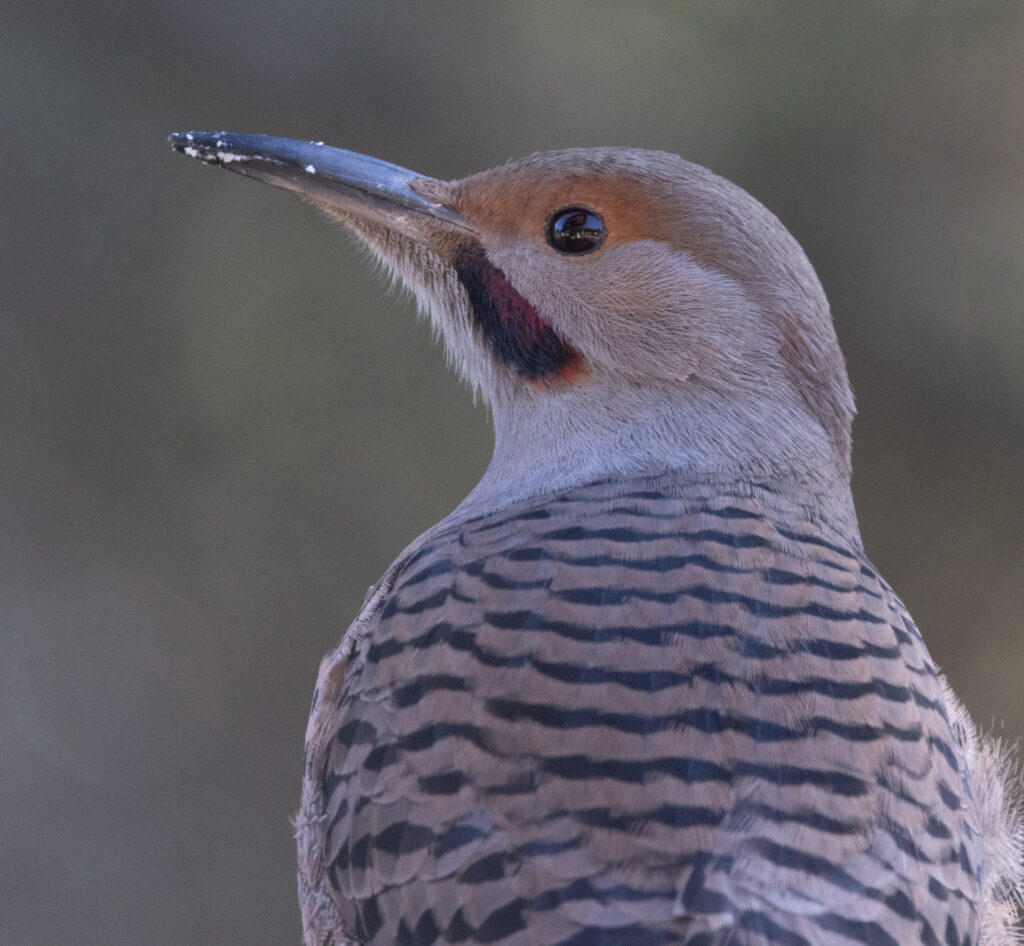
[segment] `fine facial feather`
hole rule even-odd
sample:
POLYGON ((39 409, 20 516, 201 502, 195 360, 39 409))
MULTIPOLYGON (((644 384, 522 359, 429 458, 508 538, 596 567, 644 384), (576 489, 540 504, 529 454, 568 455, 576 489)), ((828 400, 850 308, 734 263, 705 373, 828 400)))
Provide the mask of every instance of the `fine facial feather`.
POLYGON ((796 476, 831 496, 838 515, 853 520, 847 490, 852 401, 825 297, 804 254, 773 215, 734 185, 672 155, 626 149, 541 153, 458 182, 414 181, 414 189, 460 213, 474 229, 476 238, 431 232, 422 243, 330 208, 326 209, 360 234, 385 266, 410 287, 444 339, 453 364, 492 406, 497 434, 494 462, 464 508, 475 513, 550 488, 641 470, 687 469, 703 474, 735 469, 751 476, 796 476), (582 362, 569 384, 536 385, 501 359, 474 325, 473 307, 453 262, 478 243, 490 264, 582 362), (545 223, 552 212, 571 203, 592 206, 604 215, 609 238, 598 252, 578 258, 560 256, 544 243, 545 223))
POLYGON ((537 301, 556 327, 575 340, 574 330, 609 355, 602 363, 624 369, 633 380, 685 380, 692 376, 733 388, 760 382, 763 396, 765 381, 780 363, 810 412, 823 425, 847 461, 852 401, 823 291, 802 250, 776 218, 739 187, 672 154, 631 149, 572 149, 536 154, 448 185, 447 204, 478 225, 485 248, 529 299, 537 301), (604 216, 609 236, 598 253, 578 258, 560 257, 544 245, 542 225, 552 211, 574 203, 591 207, 604 216))

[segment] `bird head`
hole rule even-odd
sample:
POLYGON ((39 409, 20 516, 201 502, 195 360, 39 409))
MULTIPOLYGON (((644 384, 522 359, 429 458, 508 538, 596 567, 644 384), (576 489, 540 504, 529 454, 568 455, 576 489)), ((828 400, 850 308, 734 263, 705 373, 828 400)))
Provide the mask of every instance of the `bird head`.
POLYGON ((490 475, 492 491, 529 491, 528 481, 554 485, 636 470, 682 467, 701 474, 782 475, 845 485, 848 481, 852 399, 825 295, 803 251, 774 215, 737 186, 672 154, 628 148, 576 149, 539 153, 460 180, 443 181, 321 143, 255 136, 194 132, 170 136, 175 150, 299 193, 355 232, 416 297, 439 331, 455 366, 492 406, 498 438, 490 475))

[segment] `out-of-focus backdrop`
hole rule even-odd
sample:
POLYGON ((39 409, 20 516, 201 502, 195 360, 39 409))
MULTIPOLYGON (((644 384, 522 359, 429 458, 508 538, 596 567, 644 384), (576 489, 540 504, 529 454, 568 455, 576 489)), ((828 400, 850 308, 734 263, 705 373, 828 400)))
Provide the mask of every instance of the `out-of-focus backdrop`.
POLYGON ((296 807, 305 714, 319 657, 337 641, 373 581, 405 543, 452 508, 484 469, 491 448, 488 417, 451 376, 407 299, 389 290, 339 230, 289 195, 174 155, 163 140, 170 131, 214 128, 323 140, 442 177, 460 176, 537 149, 625 143, 677 152, 738 182, 775 211, 804 245, 829 294, 861 408, 855 431, 855 489, 868 553, 910 606, 934 654, 979 721, 1024 734, 1024 11, 1021 1, 824 3, 729 0, 713 3, 519 0, 513 3, 225 0, 8 0, 0 17, 0 101, 3 115, 0 209, 0 942, 8 946, 298 943, 289 816, 296 807))

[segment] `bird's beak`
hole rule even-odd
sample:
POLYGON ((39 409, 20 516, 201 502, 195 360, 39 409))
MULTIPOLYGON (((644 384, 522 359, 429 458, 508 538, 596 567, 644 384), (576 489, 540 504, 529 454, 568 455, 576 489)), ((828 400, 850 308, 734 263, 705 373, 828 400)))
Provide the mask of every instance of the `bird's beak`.
POLYGON ((210 132, 189 132, 171 134, 168 140, 175 151, 297 193, 329 211, 381 225, 420 242, 454 231, 470 234, 474 231, 459 214, 413 189, 416 185, 428 193, 437 182, 409 170, 372 157, 312 142, 266 136, 210 132))

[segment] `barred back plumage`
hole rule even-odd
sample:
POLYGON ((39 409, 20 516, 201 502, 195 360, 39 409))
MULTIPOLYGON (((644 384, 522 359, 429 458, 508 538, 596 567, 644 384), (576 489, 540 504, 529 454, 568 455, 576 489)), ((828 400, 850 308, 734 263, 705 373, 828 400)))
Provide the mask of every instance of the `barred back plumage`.
POLYGON ((304 879, 306 897, 328 891, 327 910, 355 944, 489 943, 573 946, 605 944, 957 944, 977 942, 981 844, 967 804, 969 785, 940 680, 910 616, 848 535, 837 533, 808 507, 766 485, 702 483, 666 477, 593 484, 432 530, 403 557, 340 651, 326 660, 311 730, 300 835, 316 866, 304 879))

